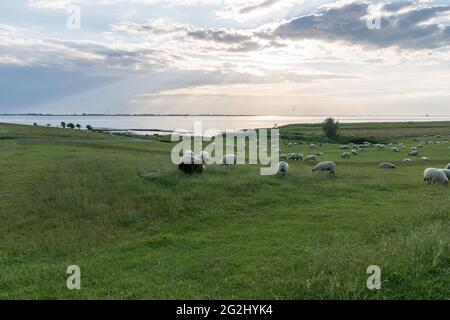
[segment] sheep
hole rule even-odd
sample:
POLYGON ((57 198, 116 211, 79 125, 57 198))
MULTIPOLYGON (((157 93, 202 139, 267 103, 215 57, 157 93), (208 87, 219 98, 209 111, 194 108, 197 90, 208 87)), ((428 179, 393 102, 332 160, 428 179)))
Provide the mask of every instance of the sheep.
POLYGON ((442 170, 447 177, 449 180, 450 178, 450 169, 442 169, 442 170))
POLYGON ((395 169, 395 165, 391 163, 389 163, 383 162, 385 163, 380 163, 379 168, 384 169, 395 169))
POLYGON ((283 161, 278 164, 278 174, 284 177, 288 172, 289 170, 289 166, 287 162, 283 161))
POLYGON ((358 151, 354 149, 350 152, 354 155, 358 155, 358 151))
POLYGON ((303 156, 302 154, 294 153, 289 155, 289 160, 293 160, 297 161, 299 160, 303 160, 303 156))
POLYGON ((312 172, 321 171, 329 171, 329 173, 334 175, 335 173, 336 165, 334 162, 330 161, 324 161, 326 162, 321 162, 316 165, 312 170, 312 172))
POLYGON ((225 165, 236 165, 237 160, 236 155, 232 154, 227 154, 226 156, 225 154, 220 162, 220 164, 225 165))
POLYGON ((209 152, 203 151, 197 155, 194 156, 202 160, 203 164, 205 164, 209 161, 210 157, 208 153, 209 152))
POLYGON ((395 152, 399 152, 399 149, 397 147, 393 147, 392 146, 391 151, 395 152))
POLYGON ((346 150, 350 149, 350 147, 346 145, 341 145, 339 148, 342 150, 346 150))
POLYGON ((408 158, 406 158, 405 160, 404 158, 404 163, 407 164, 407 165, 412 163, 412 160, 408 158))
POLYGON ((314 155, 308 155, 305 159, 304 161, 306 162, 311 161, 317 161, 317 157, 314 155))
POLYGON ((286 154, 280 154, 279 159, 279 161, 287 161, 288 157, 286 154))
POLYGON ((446 174, 443 170, 434 168, 429 168, 424 171, 424 181, 428 183, 429 184, 438 184, 447 185, 449 184, 449 180, 446 174))
POLYGON ((378 144, 377 147, 380 151, 381 150, 385 148, 384 144, 378 144))
POLYGON ((312 143, 308 146, 310 146, 310 148, 315 148, 316 146, 316 144, 312 143))
POLYGON ((188 155, 183 156, 182 160, 178 167, 180 170, 187 174, 200 173, 204 172, 205 168, 201 159, 194 156, 188 154, 188 155))
POLYGON ((422 156, 421 161, 426 162, 431 160, 427 157, 423 157, 422 156))
POLYGON ((411 153, 410 151, 408 155, 411 156, 419 156, 419 152, 416 148, 416 150, 412 150, 411 153))
POLYGON ((351 156, 352 155, 348 152, 344 152, 343 154, 342 152, 341 158, 344 159, 349 159, 351 156))

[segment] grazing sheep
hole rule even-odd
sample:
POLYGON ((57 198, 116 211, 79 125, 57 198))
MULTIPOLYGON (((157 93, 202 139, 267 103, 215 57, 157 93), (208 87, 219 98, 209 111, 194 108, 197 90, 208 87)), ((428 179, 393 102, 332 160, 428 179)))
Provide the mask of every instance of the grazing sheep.
POLYGON ((289 170, 289 166, 287 162, 283 161, 278 164, 278 174, 284 177, 288 172, 289 170))
POLYGON ((347 152, 343 152, 345 153, 342 153, 341 158, 344 159, 349 159, 351 157, 351 153, 347 152))
POLYGON ((314 155, 309 155, 305 158, 305 162, 313 161, 317 161, 317 157, 314 155))
POLYGON ((287 161, 288 157, 286 154, 281 154, 279 157, 279 161, 287 161))
POLYGON ((421 161, 426 162, 426 161, 430 161, 431 160, 427 157, 423 157, 422 156, 421 161))
POLYGON ((205 164, 209 161, 210 157, 208 153, 209 152, 203 151, 201 153, 195 156, 196 157, 202 160, 203 164, 205 164))
POLYGON ((412 162, 412 160, 408 158, 406 158, 405 160, 404 158, 404 163, 407 164, 411 164, 412 162))
POLYGON ((320 171, 329 171, 329 173, 334 175, 335 173, 336 165, 334 162, 330 161, 324 161, 326 162, 321 162, 316 165, 312 170, 313 172, 320 171))
POLYGON ((385 148, 384 144, 378 144, 377 147, 380 151, 381 150, 385 148))
POLYGON ((200 173, 204 172, 204 167, 203 163, 201 159, 191 155, 187 155, 183 156, 182 161, 179 165, 178 168, 182 171, 187 174, 200 173))
POLYGON ((316 146, 316 144, 312 143, 309 145, 311 148, 315 148, 316 146))
POLYGON ((388 163, 384 162, 386 163, 381 163, 379 166, 379 168, 384 169, 395 169, 395 165, 391 163, 388 163))
POLYGON ((289 160, 297 161, 302 160, 303 160, 303 156, 302 154, 294 153, 289 155, 289 160))
POLYGON ((442 170, 447 177, 449 180, 450 178, 450 169, 442 169, 442 170))
POLYGON ((220 164, 225 165, 236 165, 237 160, 236 155, 232 154, 226 154, 228 155, 224 155, 220 163, 220 164))
POLYGON ((325 154, 323 152, 319 152, 315 154, 318 156, 322 156, 325 154))
POLYGON ((346 145, 341 145, 339 148, 342 150, 346 150, 350 149, 350 147, 346 145))
POLYGON ((438 184, 447 185, 449 184, 449 180, 446 174, 443 170, 434 168, 429 168, 424 171, 424 181, 428 183, 429 184, 438 184))
POLYGON ((397 147, 393 147, 392 146, 391 151, 395 152, 399 152, 399 149, 397 147))
POLYGON ((350 152, 354 155, 358 155, 358 151, 354 149, 350 152))
POLYGON ((416 148, 416 150, 412 150, 411 153, 410 151, 408 155, 411 156, 419 156, 419 152, 416 148))

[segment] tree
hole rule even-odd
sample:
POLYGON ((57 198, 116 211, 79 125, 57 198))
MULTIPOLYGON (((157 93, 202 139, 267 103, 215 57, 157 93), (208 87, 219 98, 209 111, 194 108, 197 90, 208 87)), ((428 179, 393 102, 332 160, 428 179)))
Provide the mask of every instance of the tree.
POLYGON ((80 131, 81 129, 81 125, 80 124, 76 124, 76 126, 80 131))
POLYGON ((339 129, 339 121, 338 121, 333 118, 326 118, 322 125, 322 128, 326 137, 330 138, 334 138, 337 137, 339 129))
POLYGON ((76 126, 72 123, 68 123, 70 124, 67 124, 67 127, 71 129, 74 129, 75 127, 76 126))
POLYGON ((86 129, 89 131, 93 131, 93 127, 90 125, 86 125, 86 129))
POLYGON ((63 128, 66 128, 66 123, 65 122, 61 122, 60 126, 63 128))

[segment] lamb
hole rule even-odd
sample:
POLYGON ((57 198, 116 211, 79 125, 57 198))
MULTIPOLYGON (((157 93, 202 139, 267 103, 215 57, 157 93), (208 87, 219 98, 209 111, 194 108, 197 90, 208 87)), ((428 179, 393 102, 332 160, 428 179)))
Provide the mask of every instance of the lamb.
POLYGON ((220 163, 220 164, 225 165, 236 165, 237 160, 236 155, 232 154, 226 154, 228 155, 224 155, 220 163))
POLYGON ((313 172, 320 171, 329 171, 329 173, 334 175, 335 173, 336 165, 334 162, 330 161, 324 161, 326 162, 321 162, 316 165, 312 170, 313 172))
POLYGON ((309 155, 305 158, 305 162, 313 161, 317 161, 317 157, 314 155, 309 155))
POLYGON ((408 155, 411 156, 418 156, 419 155, 419 151, 416 149, 417 150, 412 150, 411 153, 410 151, 408 155))
POLYGON ((344 159, 349 159, 351 156, 352 155, 348 152, 344 152, 343 154, 342 152, 341 158, 344 159))
POLYGON ((284 177, 288 172, 289 170, 289 166, 287 162, 283 161, 278 164, 278 174, 284 177))
POLYGON ((424 181, 428 183, 429 184, 438 184, 447 185, 449 184, 449 180, 446 174, 443 170, 434 168, 429 168, 424 171, 424 181))
POLYGON ((390 163, 389 163, 383 162, 385 163, 381 163, 379 166, 379 168, 384 169, 394 169, 396 168, 394 164, 390 163))
POLYGON ((302 154, 294 153, 289 155, 289 160, 293 160, 297 161, 299 160, 303 160, 303 156, 302 154))
POLYGON ((423 157, 422 156, 421 161, 426 162, 431 160, 427 157, 423 157))
POLYGON ((187 174, 200 173, 204 172, 204 167, 203 162, 201 159, 194 156, 188 154, 188 155, 183 156, 182 160, 178 167, 180 170, 187 174))

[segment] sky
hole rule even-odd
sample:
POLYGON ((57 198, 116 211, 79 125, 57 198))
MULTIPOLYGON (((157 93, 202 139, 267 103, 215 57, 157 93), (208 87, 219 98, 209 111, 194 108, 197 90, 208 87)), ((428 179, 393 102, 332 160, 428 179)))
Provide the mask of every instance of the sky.
POLYGON ((350 0, 114 0, 1 0, 0 5, 0 113, 155 113, 162 114, 187 113, 273 115, 410 116, 450 116, 450 0, 354 1, 350 0))

